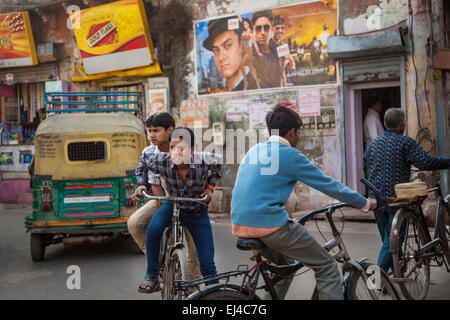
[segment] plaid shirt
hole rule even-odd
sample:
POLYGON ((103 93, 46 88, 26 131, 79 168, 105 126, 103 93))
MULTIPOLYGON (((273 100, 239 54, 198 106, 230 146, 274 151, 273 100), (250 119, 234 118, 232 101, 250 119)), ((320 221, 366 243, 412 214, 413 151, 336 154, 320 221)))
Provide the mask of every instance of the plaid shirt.
POLYGON ((141 157, 140 157, 138 165, 134 173, 137 175, 137 182, 138 186, 143 185, 148 186, 152 184, 161 185, 161 181, 159 175, 154 174, 153 172, 149 171, 145 161, 145 158, 155 154, 161 153, 158 147, 153 145, 151 145, 143 149, 141 157))
MULTIPOLYGON (((192 155, 185 181, 183 181, 174 163, 171 161, 169 153, 159 152, 161 153, 144 153, 139 163, 143 163, 153 174, 160 175, 160 178, 164 178, 169 195, 192 198, 200 198, 201 193, 206 189, 208 184, 214 186, 222 174, 222 156, 210 153, 202 152, 196 152, 192 155)), ((179 208, 187 212, 197 212, 199 213, 207 211, 207 205, 189 201, 180 201, 178 204, 179 208)))

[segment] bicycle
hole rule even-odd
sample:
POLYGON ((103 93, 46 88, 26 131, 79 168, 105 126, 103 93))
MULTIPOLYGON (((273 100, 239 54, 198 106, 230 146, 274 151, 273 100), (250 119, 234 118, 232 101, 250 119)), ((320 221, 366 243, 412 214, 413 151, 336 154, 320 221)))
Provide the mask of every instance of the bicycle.
POLYGON ((428 292, 430 284, 430 267, 445 265, 447 272, 450 272, 450 232, 449 227, 445 222, 446 217, 450 217, 449 200, 449 194, 444 199, 440 186, 438 185, 428 190, 428 193, 436 192, 437 201, 436 218, 433 238, 431 237, 421 205, 427 196, 415 197, 407 200, 394 198, 388 199, 388 206, 398 208, 393 219, 390 237, 391 249, 393 260, 394 277, 393 281, 397 283, 406 299, 411 300, 420 300, 425 298, 428 292), (437 265, 431 265, 433 260, 437 265))
POLYGON ((179 209, 176 201, 191 201, 201 203, 208 198, 206 195, 202 198, 197 199, 193 198, 187 198, 172 196, 155 196, 149 195, 143 191, 144 197, 150 200, 165 200, 173 202, 173 209, 172 224, 165 230, 162 238, 159 263, 160 276, 162 285, 161 294, 163 300, 178 300, 183 299, 184 295, 174 286, 174 282, 178 280, 189 280, 188 262, 187 261, 188 254, 186 240, 186 235, 182 224, 179 217, 179 209))
MULTIPOLYGON (((190 281, 175 281, 180 291, 187 293, 191 286, 197 287, 198 291, 189 296, 188 300, 261 300, 255 292, 260 289, 264 289, 269 292, 272 300, 280 300, 273 286, 288 276, 292 275, 305 266, 300 262, 289 265, 279 266, 262 259, 261 253, 267 246, 259 239, 254 238, 250 239, 238 238, 236 246, 241 250, 252 250, 254 254, 250 259, 257 262, 249 270, 247 265, 240 265, 236 270, 190 281), (229 283, 232 277, 244 276, 240 286, 229 283), (201 291, 200 286, 208 281, 224 281, 226 282, 208 286, 201 291), (258 286, 261 275, 264 285, 258 286)), ((329 251, 336 247, 340 251, 334 255, 335 259, 342 264, 342 272, 344 276, 344 298, 348 300, 381 300, 385 299, 394 300, 400 299, 392 283, 384 271, 370 263, 365 259, 358 261, 351 259, 341 236, 343 230, 339 231, 333 222, 332 215, 337 210, 351 205, 343 203, 338 203, 311 212, 300 219, 298 223, 304 224, 309 220, 321 213, 325 214, 332 231, 333 238, 322 246, 329 251), (375 286, 372 281, 374 277, 379 279, 375 286)), ((312 299, 318 299, 317 287, 315 288, 312 299)))

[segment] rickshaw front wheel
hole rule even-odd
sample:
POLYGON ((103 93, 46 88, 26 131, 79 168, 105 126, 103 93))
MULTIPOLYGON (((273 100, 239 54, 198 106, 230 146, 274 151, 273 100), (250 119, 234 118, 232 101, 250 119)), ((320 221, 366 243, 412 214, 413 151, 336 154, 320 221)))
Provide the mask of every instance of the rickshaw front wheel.
POLYGON ((44 259, 45 252, 46 246, 46 234, 32 233, 31 232, 30 241, 31 257, 34 262, 41 261, 44 259))

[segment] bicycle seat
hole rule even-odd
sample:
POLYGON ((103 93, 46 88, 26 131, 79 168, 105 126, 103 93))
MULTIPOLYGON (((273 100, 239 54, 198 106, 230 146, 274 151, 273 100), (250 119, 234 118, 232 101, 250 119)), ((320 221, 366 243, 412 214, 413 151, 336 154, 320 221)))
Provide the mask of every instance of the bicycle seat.
POLYGON ((260 239, 256 238, 238 238, 237 241, 236 245, 238 249, 242 250, 246 250, 263 249, 267 248, 267 247, 260 239))

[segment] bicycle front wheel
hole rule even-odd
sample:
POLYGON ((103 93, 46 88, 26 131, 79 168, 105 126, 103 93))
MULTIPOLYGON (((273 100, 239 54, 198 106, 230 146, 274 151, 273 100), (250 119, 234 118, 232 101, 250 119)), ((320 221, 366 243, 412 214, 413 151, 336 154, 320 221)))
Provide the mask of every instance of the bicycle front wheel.
POLYGON ((439 237, 443 243, 443 250, 446 261, 450 266, 450 227, 447 222, 450 218, 450 211, 446 205, 441 199, 441 204, 438 209, 437 215, 436 226, 436 231, 439 237))
POLYGON ((187 250, 184 248, 180 249, 175 249, 172 253, 167 264, 164 269, 162 275, 162 280, 163 284, 161 292, 162 298, 164 300, 181 300, 184 296, 184 292, 176 289, 175 284, 174 286, 175 281, 185 281, 189 280, 189 275, 187 259, 187 250))
POLYGON ((419 215, 410 210, 406 210, 402 208, 398 210, 394 218, 391 233, 391 248, 393 263, 394 275, 402 292, 406 299, 411 300, 419 300, 424 299, 428 291, 430 283, 430 258, 420 252, 420 248, 430 241, 426 227, 421 220, 419 215))
POLYGON ((376 265, 365 262, 361 264, 365 272, 355 269, 351 269, 349 276, 349 280, 347 286, 347 291, 346 298, 349 300, 400 300, 397 291, 386 273, 376 265))

